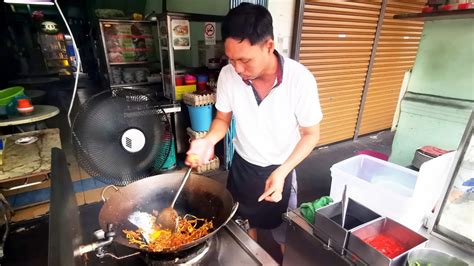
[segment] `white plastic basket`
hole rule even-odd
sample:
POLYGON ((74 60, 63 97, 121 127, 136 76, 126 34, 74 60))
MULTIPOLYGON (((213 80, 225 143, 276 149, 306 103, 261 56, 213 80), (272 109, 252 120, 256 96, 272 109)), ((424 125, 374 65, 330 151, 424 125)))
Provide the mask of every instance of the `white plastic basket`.
POLYGON ((332 181, 330 195, 336 202, 341 200, 344 185, 347 185, 347 196, 357 201, 383 216, 388 217, 416 231, 419 229, 423 222, 423 219, 427 211, 430 211, 428 207, 420 203, 424 201, 416 200, 419 194, 414 193, 417 180, 417 172, 401 166, 366 155, 358 155, 335 164, 331 168, 332 181))

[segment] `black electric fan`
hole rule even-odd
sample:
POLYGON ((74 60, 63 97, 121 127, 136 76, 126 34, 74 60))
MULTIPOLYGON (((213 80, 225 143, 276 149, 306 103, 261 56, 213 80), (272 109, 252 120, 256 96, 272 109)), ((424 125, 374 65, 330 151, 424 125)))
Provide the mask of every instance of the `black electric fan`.
POLYGON ((113 91, 105 91, 93 96, 81 106, 72 124, 72 140, 79 164, 87 173, 105 183, 123 186, 135 181, 158 173, 167 159, 171 149, 172 141, 171 127, 168 117, 158 103, 150 97, 131 89, 122 89, 113 91))

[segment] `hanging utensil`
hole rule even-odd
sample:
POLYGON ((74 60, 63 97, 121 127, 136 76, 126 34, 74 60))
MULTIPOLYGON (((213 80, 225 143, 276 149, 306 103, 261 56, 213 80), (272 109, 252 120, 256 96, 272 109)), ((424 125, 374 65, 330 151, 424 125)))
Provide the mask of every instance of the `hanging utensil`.
POLYGON ((168 229, 174 232, 176 230, 178 223, 178 214, 174 207, 175 204, 183 188, 191 173, 192 168, 190 167, 189 167, 184 176, 180 186, 177 191, 169 207, 166 208, 162 210, 158 216, 156 221, 160 226, 163 229, 168 229))

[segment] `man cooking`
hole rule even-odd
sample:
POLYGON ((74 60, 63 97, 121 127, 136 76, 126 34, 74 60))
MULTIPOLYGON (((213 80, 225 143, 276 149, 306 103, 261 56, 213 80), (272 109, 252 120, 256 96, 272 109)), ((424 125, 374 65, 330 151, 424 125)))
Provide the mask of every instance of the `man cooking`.
POLYGON ((235 200, 239 202, 238 215, 248 220, 251 228, 248 233, 253 239, 257 239, 257 229, 273 229, 273 237, 283 246, 285 239, 282 227, 282 214, 289 208, 296 208, 296 175, 294 169, 315 147, 319 139, 319 124, 322 118, 316 82, 312 74, 301 64, 291 59, 282 57, 275 49, 271 14, 264 6, 244 3, 229 11, 222 24, 222 36, 224 41, 225 51, 230 63, 221 70, 217 84, 217 96, 216 105, 217 113, 205 138, 194 140, 187 154, 186 164, 195 167, 208 162, 213 153, 214 145, 224 137, 234 116, 236 124, 236 135, 234 141, 235 151, 228 177, 227 187, 235 200), (199 157, 198 161, 188 158, 191 153, 199 157))

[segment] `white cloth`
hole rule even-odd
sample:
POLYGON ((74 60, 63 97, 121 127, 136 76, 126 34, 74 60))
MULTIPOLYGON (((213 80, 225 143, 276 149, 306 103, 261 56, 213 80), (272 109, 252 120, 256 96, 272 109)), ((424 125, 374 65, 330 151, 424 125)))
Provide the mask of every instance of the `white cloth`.
POLYGON ((269 95, 258 105, 251 86, 245 83, 230 64, 224 67, 220 73, 217 85, 217 95, 216 108, 222 112, 232 112, 236 122, 236 136, 233 142, 236 150, 242 158, 251 163, 264 167, 270 165, 279 165, 285 162, 292 152, 300 139, 299 127, 309 127, 318 124, 322 118, 316 82, 314 76, 303 65, 289 58, 284 58, 282 83, 271 90, 269 95))

